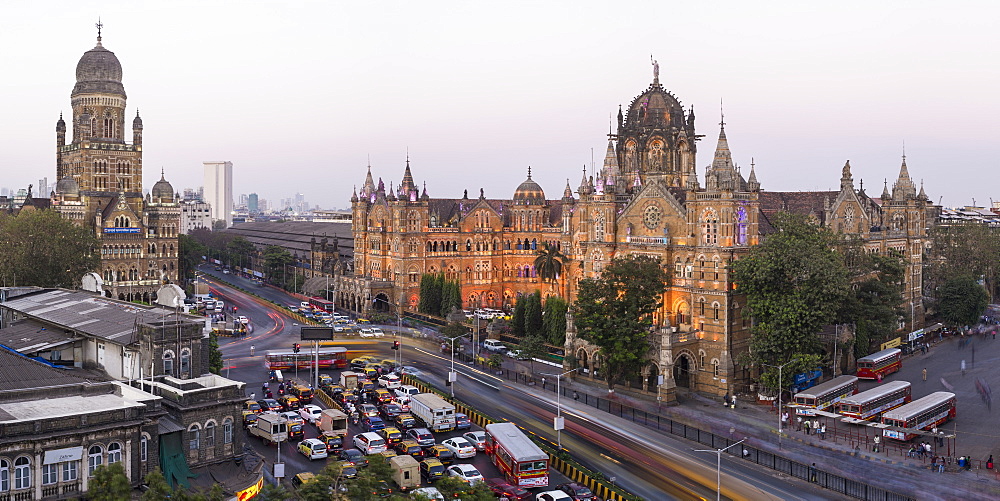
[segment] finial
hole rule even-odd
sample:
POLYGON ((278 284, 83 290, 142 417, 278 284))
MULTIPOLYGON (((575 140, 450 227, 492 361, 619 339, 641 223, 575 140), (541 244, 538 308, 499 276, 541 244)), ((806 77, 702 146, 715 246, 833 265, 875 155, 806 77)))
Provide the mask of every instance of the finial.
POLYGON ((655 85, 659 83, 659 66, 657 61, 653 57, 651 53, 651 63, 653 67, 653 84, 655 85))
POLYGON ((408 145, 406 148, 406 161, 408 167, 409 165, 409 160, 408 145))
POLYGON ((752 170, 754 169, 755 165, 754 161, 754 157, 752 157, 751 160, 751 166, 752 170))
POLYGON ((165 171, 163 167, 161 165, 161 179, 165 179, 165 171))
POLYGON ((724 117, 723 100, 724 99, 720 98, 720 127, 724 129, 725 124, 724 117))
POLYGON ((528 179, 531 179, 531 166, 528 166, 528 179))
POLYGON ((905 163, 906 154, 905 153, 905 138, 902 142, 902 159, 905 163))
POLYGON ((99 45, 102 39, 101 33, 103 25, 99 17, 98 21, 95 25, 98 31, 97 41, 99 45))

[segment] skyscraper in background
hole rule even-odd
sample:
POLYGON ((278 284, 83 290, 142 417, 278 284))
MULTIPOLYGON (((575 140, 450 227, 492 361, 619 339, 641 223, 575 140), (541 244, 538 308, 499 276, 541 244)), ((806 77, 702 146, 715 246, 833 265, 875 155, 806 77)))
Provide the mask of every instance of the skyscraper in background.
POLYGON ((205 168, 204 181, 204 200, 210 204, 212 213, 211 214, 213 221, 224 221, 227 228, 232 225, 233 198, 232 193, 232 162, 226 161, 208 161, 203 163, 205 168))
POLYGON ((248 208, 248 212, 253 213, 259 213, 258 196, 255 192, 248 195, 248 200, 247 204, 248 208))

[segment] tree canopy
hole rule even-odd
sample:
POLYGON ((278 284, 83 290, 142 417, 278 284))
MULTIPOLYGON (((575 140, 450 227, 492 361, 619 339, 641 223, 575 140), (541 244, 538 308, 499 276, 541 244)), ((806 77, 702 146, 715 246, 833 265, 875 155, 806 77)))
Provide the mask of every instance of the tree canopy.
POLYGON ((928 253, 924 285, 928 295, 938 297, 936 291, 946 282, 955 277, 968 276, 982 279, 990 298, 995 297, 1000 287, 1000 228, 991 227, 980 223, 967 223, 937 226, 930 233, 931 248, 928 253))
POLYGON ((670 275, 665 272, 657 259, 647 256, 631 255, 612 260, 598 278, 588 278, 580 281, 578 297, 573 306, 575 321, 580 337, 599 347, 603 362, 602 370, 609 388, 613 389, 615 384, 635 376, 640 372, 650 348, 649 331, 652 324, 652 315, 661 305, 662 296, 669 284, 670 275))
POLYGON ((975 278, 966 275, 952 278, 944 282, 938 289, 939 308, 941 317, 949 326, 963 326, 976 324, 988 306, 989 298, 984 288, 975 278))
POLYGON ((0 286, 26 285, 42 287, 76 287, 85 273, 98 271, 100 264, 99 243, 93 232, 64 218, 52 209, 38 210, 21 210, 17 216, 0 215, 0 247, 3 251, 0 255, 0 286))

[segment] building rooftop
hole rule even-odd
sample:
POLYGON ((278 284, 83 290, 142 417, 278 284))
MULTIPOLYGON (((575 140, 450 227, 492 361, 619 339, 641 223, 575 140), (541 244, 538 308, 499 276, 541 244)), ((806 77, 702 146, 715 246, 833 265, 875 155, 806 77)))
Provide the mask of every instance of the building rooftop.
POLYGON ((113 393, 98 395, 77 395, 0 403, 0 423, 13 423, 23 421, 30 421, 96 413, 131 408, 140 408, 146 405, 139 400, 146 400, 158 398, 148 394, 143 398, 138 398, 141 392, 115 383, 109 383, 120 387, 127 391, 121 394, 113 393))
POLYGON ((60 329, 52 329, 40 322, 28 319, 24 319, 5 324, 0 331, 0 344, 22 353, 34 353, 72 342, 79 338, 71 332, 67 332, 60 329))
POLYGON ((26 357, 7 349, 0 348, 0 399, 5 391, 56 386, 107 380, 95 375, 76 370, 56 368, 49 365, 26 357))

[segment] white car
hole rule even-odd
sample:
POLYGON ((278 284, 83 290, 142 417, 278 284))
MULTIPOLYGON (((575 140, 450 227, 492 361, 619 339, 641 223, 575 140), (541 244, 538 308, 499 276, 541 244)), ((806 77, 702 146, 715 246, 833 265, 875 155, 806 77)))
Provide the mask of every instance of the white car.
POLYGON ((299 410, 299 414, 304 420, 310 422, 308 423, 315 424, 319 420, 322 413, 322 409, 318 406, 313 404, 309 404, 304 406, 299 410))
POLYGON ((409 403, 410 399, 412 396, 420 393, 420 390, 414 386, 410 385, 402 385, 394 390, 398 400, 404 403, 409 403))
POLYGON ((518 360, 527 360, 530 358, 521 350, 511 350, 507 352, 507 356, 513 359, 518 360))
POLYGON ((484 431, 468 431, 461 436, 471 443, 477 450, 482 451, 484 450, 486 438, 486 435, 484 431))
POLYGON ((376 327, 374 327, 370 329, 374 335, 374 337, 378 337, 379 338, 384 337, 385 333, 381 330, 383 329, 376 327))
POLYGON ((447 472, 449 476, 456 477, 472 485, 485 481, 483 476, 476 467, 470 464, 456 464, 447 468, 447 472))
POLYGON ((380 376, 377 381, 379 385, 387 389, 394 389, 398 388, 402 385, 401 380, 398 376, 390 373, 380 376))
POLYGON ((476 447, 469 441, 461 437, 454 437, 441 442, 441 444, 453 452, 457 458, 462 459, 470 458, 476 456, 476 447))
POLYGON ((308 438, 299 443, 297 449, 301 453, 311 460, 318 459, 324 459, 328 457, 328 452, 327 445, 321 441, 315 438, 308 438))
POLYGON ((360 337, 365 338, 375 338, 376 336, 372 328, 364 328, 360 329, 359 333, 360 337))
POLYGON ((289 426, 297 423, 300 424, 304 424, 305 419, 296 411, 286 411, 278 414, 283 417, 287 420, 289 426))
POLYGON ((414 490, 410 493, 410 497, 414 499, 418 499, 418 495, 423 497, 420 499, 426 499, 430 501, 445 501, 445 498, 441 492, 435 487, 422 487, 414 490))
POLYGON ((560 490, 551 490, 553 491, 548 491, 537 494, 535 497, 536 501, 573 501, 572 497, 566 493, 560 490))
POLYGON ((245 326, 250 324, 250 321, 248 317, 244 316, 240 316, 237 318, 237 322, 245 326))

